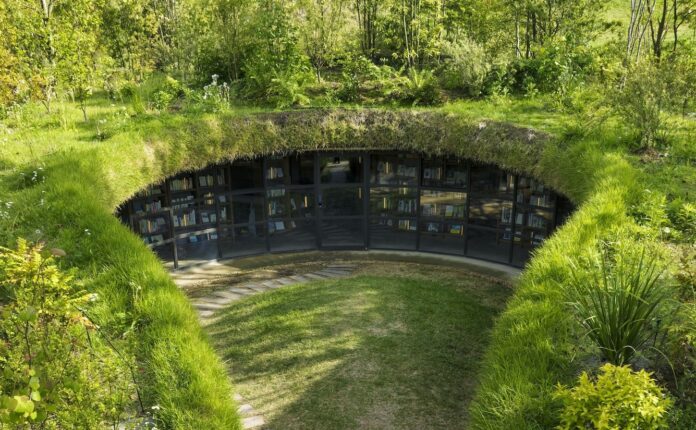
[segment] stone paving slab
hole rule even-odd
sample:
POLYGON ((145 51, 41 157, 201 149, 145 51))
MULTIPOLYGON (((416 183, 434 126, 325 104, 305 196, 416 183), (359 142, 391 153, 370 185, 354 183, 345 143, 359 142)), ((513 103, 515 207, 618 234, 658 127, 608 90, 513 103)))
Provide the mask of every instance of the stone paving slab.
POLYGON ((254 416, 243 418, 242 421, 242 428, 245 429, 251 429, 260 427, 264 425, 265 424, 265 420, 261 416, 257 415, 258 416, 254 416))

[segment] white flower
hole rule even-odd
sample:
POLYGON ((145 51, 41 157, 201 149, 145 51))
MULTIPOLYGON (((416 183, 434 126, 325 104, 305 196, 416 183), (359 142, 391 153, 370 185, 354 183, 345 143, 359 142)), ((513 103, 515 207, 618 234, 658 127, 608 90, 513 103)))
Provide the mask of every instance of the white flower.
POLYGON ((35 232, 38 236, 39 235, 42 233, 40 229, 36 229, 35 232))
POLYGON ((90 230, 89 229, 85 229, 84 231, 86 235, 90 236, 91 234, 90 230))

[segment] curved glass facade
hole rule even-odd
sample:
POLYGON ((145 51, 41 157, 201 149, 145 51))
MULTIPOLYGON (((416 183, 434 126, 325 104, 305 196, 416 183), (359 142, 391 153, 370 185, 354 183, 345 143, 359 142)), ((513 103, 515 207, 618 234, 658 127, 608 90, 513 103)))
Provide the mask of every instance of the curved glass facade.
POLYGON ((324 249, 384 249, 432 252, 465 256, 518 266, 524 265, 530 254, 571 211, 571 203, 535 179, 510 173, 493 166, 450 157, 429 157, 414 153, 375 151, 345 151, 341 152, 308 152, 279 157, 266 157, 210 166, 200 171, 182 173, 146 190, 121 206, 119 214, 143 240, 165 260, 172 260, 176 264, 270 253, 324 249))

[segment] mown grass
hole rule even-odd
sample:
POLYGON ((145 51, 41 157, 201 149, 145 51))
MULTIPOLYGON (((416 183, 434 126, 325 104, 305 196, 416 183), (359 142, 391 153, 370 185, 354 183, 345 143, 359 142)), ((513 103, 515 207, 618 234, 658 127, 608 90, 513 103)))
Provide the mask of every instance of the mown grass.
POLYGON ((245 299, 220 312, 218 321, 208 329, 215 345, 229 366, 229 372, 238 390, 266 420, 269 428, 296 429, 442 429, 467 428, 467 407, 473 394, 481 356, 487 345, 494 318, 502 309, 511 291, 509 287, 484 281, 456 268, 443 272, 436 266, 387 263, 373 263, 356 276, 347 279, 323 281, 289 287, 245 299))

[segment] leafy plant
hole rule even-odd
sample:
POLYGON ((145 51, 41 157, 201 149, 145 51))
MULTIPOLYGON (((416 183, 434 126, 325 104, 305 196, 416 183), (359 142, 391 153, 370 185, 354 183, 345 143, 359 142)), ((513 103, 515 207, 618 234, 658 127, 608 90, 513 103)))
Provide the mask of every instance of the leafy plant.
POLYGON ((437 82, 432 72, 428 70, 418 71, 414 69, 409 70, 408 79, 404 92, 403 101, 413 105, 435 105, 440 104, 444 101, 437 86, 437 82))
POLYGON ((601 373, 594 382, 587 373, 583 372, 574 388, 570 389, 559 386, 555 396, 564 402, 559 429, 634 430, 655 430, 665 427, 667 414, 672 402, 662 391, 646 371, 633 372, 628 366, 617 366, 607 363, 599 369, 601 373))
POLYGON ((126 376, 129 372, 123 359, 105 343, 96 326, 86 315, 85 310, 97 297, 78 288, 71 276, 60 271, 51 257, 45 256, 41 245, 31 245, 20 239, 16 250, 0 248, 0 340, 0 414, 0 427, 5 424, 23 428, 91 428, 117 424, 125 410, 130 407, 133 388, 126 376))
POLYGON ((471 97, 477 97, 481 95, 484 89, 484 82, 487 75, 490 70, 490 66, 487 61, 483 47, 476 43, 467 39, 463 39, 455 43, 450 42, 443 45, 443 55, 446 58, 440 70, 441 81, 444 88, 452 90, 459 90, 464 92, 471 97))
POLYGON ((572 274, 570 290, 571 302, 583 327, 587 329, 589 338, 600 348, 603 358, 616 365, 622 365, 630 362, 634 355, 649 343, 650 339, 655 339, 660 328, 660 306, 669 296, 669 290, 659 281, 663 272, 653 257, 646 257, 644 249, 639 256, 625 255, 612 256, 607 250, 602 250, 599 256, 589 261, 589 267, 581 267, 572 263, 572 274))

